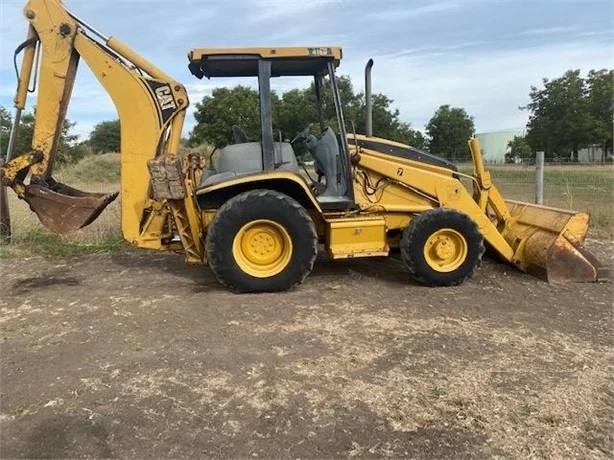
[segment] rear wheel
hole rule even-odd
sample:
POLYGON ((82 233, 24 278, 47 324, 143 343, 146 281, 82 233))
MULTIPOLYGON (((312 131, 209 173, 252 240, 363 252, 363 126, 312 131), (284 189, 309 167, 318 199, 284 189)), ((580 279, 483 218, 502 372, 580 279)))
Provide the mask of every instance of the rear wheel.
POLYGON ((485 251, 483 239, 476 224, 465 214, 449 209, 437 208, 425 212, 415 217, 404 231, 400 246, 402 258, 413 279, 423 284, 431 286, 445 286, 458 285, 472 276, 481 263, 482 257, 485 251))
POLYGON ((219 282, 234 292, 271 292, 288 290, 303 281, 312 270, 317 254, 317 235, 314 223, 307 212, 298 202, 284 194, 270 190, 253 190, 233 197, 220 208, 207 230, 206 247, 209 265, 219 282))

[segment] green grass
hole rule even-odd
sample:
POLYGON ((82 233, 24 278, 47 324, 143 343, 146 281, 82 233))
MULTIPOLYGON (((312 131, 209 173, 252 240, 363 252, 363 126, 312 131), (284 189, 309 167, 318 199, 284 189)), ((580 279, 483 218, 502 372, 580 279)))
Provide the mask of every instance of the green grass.
POLYGON ((25 254, 55 257, 65 257, 126 251, 132 248, 123 238, 119 230, 103 232, 95 234, 80 233, 73 235, 57 235, 38 225, 16 233, 12 238, 10 245, 0 246, 0 258, 6 258, 15 256, 19 254, 25 254))
MULTIPOLYGON (((590 191, 612 191, 614 180, 612 168, 606 167, 602 170, 588 169, 584 170, 580 169, 564 169, 546 166, 544 170, 544 187, 558 187, 567 186, 579 189, 584 189, 590 191)), ((535 170, 525 168, 516 170, 508 168, 500 168, 491 168, 492 174, 494 179, 502 182, 516 181, 534 184, 535 179, 535 170)))
MULTIPOLYGON (((544 187, 550 186, 555 187, 566 185, 581 188, 589 187, 613 190, 614 178, 614 167, 609 165, 603 166, 587 166, 583 165, 571 166, 559 166, 545 165, 544 170, 544 187)), ((499 181, 503 183, 511 181, 515 181, 529 183, 533 184, 535 180, 535 166, 513 165, 487 165, 487 169, 491 172, 494 180, 499 181)), ((471 174, 473 169, 470 165, 464 164, 459 167, 461 172, 471 174)))
POLYGON ((11 257, 14 255, 13 252, 9 246, 5 246, 0 244, 0 259, 6 259, 11 257))

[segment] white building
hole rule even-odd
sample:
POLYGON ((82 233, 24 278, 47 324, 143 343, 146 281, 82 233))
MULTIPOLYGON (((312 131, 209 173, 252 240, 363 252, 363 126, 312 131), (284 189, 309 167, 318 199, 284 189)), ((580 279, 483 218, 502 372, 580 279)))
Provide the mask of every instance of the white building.
POLYGON ((586 148, 580 149, 578 152, 578 162, 584 163, 595 162, 602 162, 607 160, 607 158, 604 158, 604 148, 600 145, 593 145, 586 148))
POLYGON ((522 136, 526 133, 518 129, 511 131, 477 133, 475 136, 479 141, 484 158, 485 163, 505 163, 505 154, 509 152, 508 143, 516 136, 522 136))

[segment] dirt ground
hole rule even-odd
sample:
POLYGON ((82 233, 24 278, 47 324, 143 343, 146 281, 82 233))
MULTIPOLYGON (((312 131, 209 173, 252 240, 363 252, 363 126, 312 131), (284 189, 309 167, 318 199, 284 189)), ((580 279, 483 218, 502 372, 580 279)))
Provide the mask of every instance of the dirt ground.
MULTIPOLYGON (((180 255, 139 252, 56 259, 34 258, 0 259, 1 394, 0 398, 1 458, 77 458, 90 457, 163 458, 209 457, 222 458, 330 458, 334 457, 473 458, 610 458, 614 455, 613 314, 613 283, 553 286, 488 258, 473 279, 458 288, 431 289, 410 282, 399 258, 331 262, 322 258, 304 284, 290 293, 237 296, 222 289, 206 268, 185 265, 180 255)), ((601 259, 614 260, 614 245, 595 242, 591 246, 601 259)))

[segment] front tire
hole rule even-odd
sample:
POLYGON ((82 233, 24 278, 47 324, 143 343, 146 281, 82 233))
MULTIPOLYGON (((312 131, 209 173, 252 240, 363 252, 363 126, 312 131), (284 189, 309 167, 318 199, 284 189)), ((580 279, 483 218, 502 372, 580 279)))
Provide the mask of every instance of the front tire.
POLYGON ((220 208, 207 230, 206 247, 209 266, 220 283, 236 293, 255 292, 272 292, 289 290, 304 280, 312 270, 317 254, 318 237, 314 223, 305 209, 293 199, 279 192, 271 190, 252 190, 233 197, 220 208))
POLYGON ((436 208, 420 214, 413 219, 408 227, 404 230, 400 245, 402 259, 413 279, 422 284, 430 286, 448 286, 459 285, 472 276, 481 263, 485 248, 482 236, 476 224, 467 215, 454 210, 442 208, 436 208))

